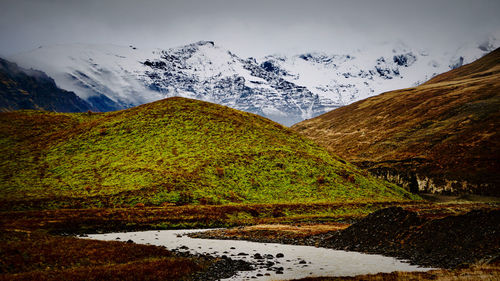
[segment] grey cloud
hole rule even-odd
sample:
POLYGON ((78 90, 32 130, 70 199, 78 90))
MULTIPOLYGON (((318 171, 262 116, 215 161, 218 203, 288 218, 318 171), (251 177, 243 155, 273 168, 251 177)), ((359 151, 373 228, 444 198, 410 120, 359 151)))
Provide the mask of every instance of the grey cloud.
POLYGON ((449 48, 483 37, 490 33, 500 31, 500 0, 424 0, 414 1, 392 0, 341 1, 257 0, 250 1, 228 0, 173 1, 91 0, 82 1, 66 0, 1 0, 2 6, 0 13, 0 55, 12 54, 45 45, 78 42, 96 43, 131 44, 147 47, 171 47, 200 40, 212 40, 244 56, 258 56, 279 52, 296 52, 308 50, 344 51, 375 42, 400 40, 423 47, 449 48))

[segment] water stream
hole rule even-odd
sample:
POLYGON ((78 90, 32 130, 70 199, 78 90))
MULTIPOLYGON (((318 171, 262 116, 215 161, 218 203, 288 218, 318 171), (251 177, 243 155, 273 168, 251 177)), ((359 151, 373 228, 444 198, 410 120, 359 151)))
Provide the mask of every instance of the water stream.
POLYGON ((287 280, 308 277, 331 276, 353 276, 363 274, 370 274, 382 272, 405 271, 426 271, 431 269, 411 265, 402 261, 389 257, 328 249, 309 246, 300 246, 271 243, 263 243, 235 240, 220 240, 189 238, 186 233, 204 231, 199 229, 197 230, 169 230, 98 234, 87 235, 89 239, 126 241, 131 240, 136 243, 163 246, 170 250, 186 251, 194 254, 198 253, 221 257, 225 255, 233 259, 241 259, 252 263, 257 270, 251 271, 242 271, 228 280, 287 280))

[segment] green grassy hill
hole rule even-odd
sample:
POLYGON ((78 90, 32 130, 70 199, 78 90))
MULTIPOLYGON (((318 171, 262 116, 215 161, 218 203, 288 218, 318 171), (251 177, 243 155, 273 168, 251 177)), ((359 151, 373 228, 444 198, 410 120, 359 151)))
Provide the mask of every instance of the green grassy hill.
POLYGON ((264 203, 287 202, 318 202, 347 200, 366 201, 396 200, 415 197, 398 187, 370 176, 365 172, 330 154, 324 149, 289 129, 262 117, 210 103, 182 98, 171 98, 121 111, 104 113, 57 113, 34 111, 19 111, 0 114, 0 200, 4 208, 89 207, 102 206, 132 206, 138 203, 149 205, 160 205, 164 203, 187 204, 264 203))

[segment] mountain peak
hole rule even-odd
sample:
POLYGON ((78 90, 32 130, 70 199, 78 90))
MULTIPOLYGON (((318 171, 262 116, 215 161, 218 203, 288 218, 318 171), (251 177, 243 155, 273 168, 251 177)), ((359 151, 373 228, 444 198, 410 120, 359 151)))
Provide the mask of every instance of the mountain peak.
POLYGON ((214 41, 210 41, 203 40, 199 41, 193 44, 201 46, 209 45, 208 46, 212 45, 210 46, 215 46, 215 45, 214 41))
POLYGON ((498 40, 496 36, 490 35, 489 37, 478 45, 478 48, 482 51, 487 52, 491 52, 500 47, 500 40, 498 40))

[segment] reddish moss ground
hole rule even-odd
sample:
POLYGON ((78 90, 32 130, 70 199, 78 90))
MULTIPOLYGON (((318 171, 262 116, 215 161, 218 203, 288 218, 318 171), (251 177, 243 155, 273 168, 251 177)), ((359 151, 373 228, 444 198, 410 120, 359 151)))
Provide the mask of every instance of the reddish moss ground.
POLYGON ((153 246, 111 241, 99 241, 49 235, 40 231, 0 231, 0 280, 179 280, 188 279, 191 274, 204 269, 209 265, 209 261, 175 256, 164 248, 153 246))
POLYGON ((222 227, 245 225, 268 224, 294 224, 348 222, 360 219, 372 212, 389 206, 402 206, 413 211, 417 211, 423 216, 437 218, 452 214, 464 213, 472 209, 490 208, 492 204, 478 203, 456 203, 434 204, 421 201, 415 202, 352 203, 312 204, 248 204, 225 206, 212 205, 194 206, 190 205, 182 206, 148 207, 101 209, 67 209, 32 211, 18 211, 0 212, 0 224, 3 229, 14 229, 33 230, 42 229, 56 233, 85 233, 99 231, 115 231, 157 229, 222 227))

